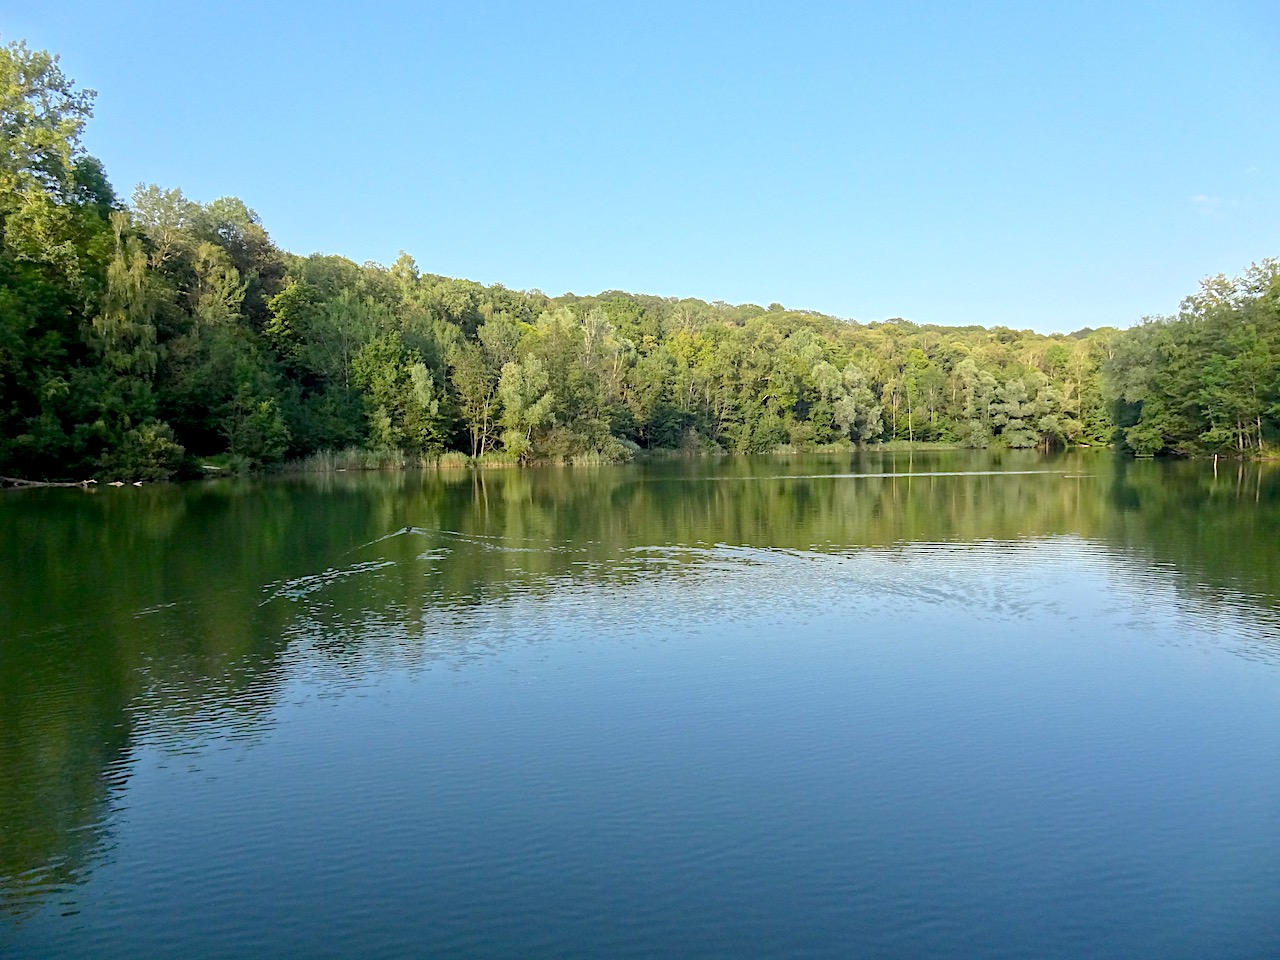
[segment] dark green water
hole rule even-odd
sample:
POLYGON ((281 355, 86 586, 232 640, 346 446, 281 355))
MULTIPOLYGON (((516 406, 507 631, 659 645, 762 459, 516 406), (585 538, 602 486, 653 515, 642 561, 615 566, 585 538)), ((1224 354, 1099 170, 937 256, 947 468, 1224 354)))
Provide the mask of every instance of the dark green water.
POLYGON ((0 957, 71 957, 1278 957, 1280 941, 1280 469, 1114 460, 1106 453, 1044 459, 1029 454, 903 453, 446 475, 363 475, 186 486, 9 492, 0 501, 0 957))

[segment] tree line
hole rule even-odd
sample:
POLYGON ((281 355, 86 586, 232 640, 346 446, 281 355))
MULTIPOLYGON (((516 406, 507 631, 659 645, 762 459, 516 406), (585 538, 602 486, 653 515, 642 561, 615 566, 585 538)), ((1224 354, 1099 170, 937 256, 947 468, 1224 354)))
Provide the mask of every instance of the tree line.
POLYGON ((325 255, 299 256, 277 248, 254 211, 236 197, 197 203, 178 190, 142 184, 123 202, 80 140, 94 98, 62 73, 57 58, 18 42, 0 53, 0 475, 38 478, 161 478, 193 470, 210 458, 245 469, 350 447, 428 459, 447 453, 511 462, 625 460, 641 449, 760 451, 904 440, 1022 448, 1117 442, 1140 453, 1260 447, 1276 421, 1277 270, 1270 260, 1237 283, 1210 284, 1178 316, 1123 331, 1107 328, 1053 336, 1016 329, 919 325, 898 319, 862 324, 807 311, 623 293, 555 297, 425 273, 405 253, 390 267, 325 255))

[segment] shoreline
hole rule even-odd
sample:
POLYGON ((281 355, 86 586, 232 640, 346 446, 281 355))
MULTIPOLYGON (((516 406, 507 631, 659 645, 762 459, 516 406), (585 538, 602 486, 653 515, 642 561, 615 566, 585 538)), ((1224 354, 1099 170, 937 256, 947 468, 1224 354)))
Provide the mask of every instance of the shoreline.
MULTIPOLYGON (((897 440, 865 445, 837 444, 802 447, 783 445, 766 452, 735 452, 720 448, 703 450, 657 448, 639 449, 630 458, 614 460, 588 455, 562 460, 531 460, 522 462, 489 453, 477 459, 454 450, 435 457, 414 456, 402 451, 374 451, 359 449, 325 451, 265 469, 237 470, 227 465, 201 461, 195 471, 161 480, 128 478, 69 480, 41 480, 0 475, 0 491, 58 488, 79 488, 87 491, 98 486, 120 487, 266 477, 317 476, 345 473, 397 473, 414 471, 447 473, 548 468, 616 467, 702 459, 727 459, 871 453, 934 453, 962 451, 1053 454, 1074 450, 1116 451, 1114 445, 1084 444, 1047 452, 1036 448, 972 447, 950 442, 897 440)), ((1269 451, 1262 455, 1232 455, 1220 453, 1172 454, 1151 457, 1128 454, 1130 460, 1185 460, 1215 463, 1280 463, 1280 454, 1269 451)))
MULTIPOLYGON (((116 477, 111 479, 47 480, 0 476, 0 490, 55 488, 90 488, 96 486, 136 486, 261 477, 314 476, 342 473, 395 473, 413 471, 452 473, 462 471, 521 470, 525 469, 622 466, 704 459, 708 460, 872 453, 932 453, 969 451, 1046 453, 1032 448, 972 447, 950 442, 898 440, 864 445, 834 444, 805 447, 781 445, 772 450, 760 452, 736 452, 721 448, 703 449, 640 448, 628 459, 608 459, 588 454, 564 460, 539 459, 522 462, 490 453, 477 458, 454 451, 435 457, 417 456, 401 451, 373 451, 356 448, 340 451, 326 451, 266 468, 238 470, 228 464, 199 460, 192 470, 163 480, 116 477)), ((1079 445, 1067 449, 1112 449, 1101 445, 1079 445)))

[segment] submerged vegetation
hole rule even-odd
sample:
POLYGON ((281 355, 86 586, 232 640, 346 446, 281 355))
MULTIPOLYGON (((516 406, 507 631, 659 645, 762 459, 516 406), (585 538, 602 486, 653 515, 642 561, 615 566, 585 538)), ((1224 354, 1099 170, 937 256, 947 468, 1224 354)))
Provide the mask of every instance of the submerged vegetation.
POLYGON ((1151 321, 1127 331, 1102 329, 1055 336, 1014 329, 920 325, 897 319, 862 324, 806 311, 622 293, 553 297, 423 273, 407 254, 388 267, 326 255, 298 256, 277 248, 254 212, 235 197, 197 204, 177 190, 140 185, 124 204, 79 139, 92 107, 92 91, 77 90, 52 56, 12 42, 0 54, 0 474, 28 478, 164 478, 214 459, 235 470, 300 460, 302 469, 354 469, 411 464, 623 461, 644 449, 752 452, 823 445, 915 441, 1022 448, 1117 442, 1138 453, 1262 450, 1280 422, 1280 265, 1267 260, 1238 281, 1209 280, 1177 317, 1151 321))

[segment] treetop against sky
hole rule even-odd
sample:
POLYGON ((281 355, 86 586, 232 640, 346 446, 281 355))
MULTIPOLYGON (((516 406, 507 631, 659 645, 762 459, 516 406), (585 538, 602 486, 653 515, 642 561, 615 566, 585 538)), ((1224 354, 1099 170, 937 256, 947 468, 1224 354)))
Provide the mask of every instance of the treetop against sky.
POLYGON ((125 196, 137 181, 179 187, 192 197, 241 196, 260 213, 282 247, 391 263, 403 248, 436 273, 553 292, 624 289, 731 302, 781 302, 865 321, 900 315, 922 323, 1007 325, 1053 331, 1133 323, 1146 313, 1168 313, 1203 275, 1232 271, 1275 250, 1280 210, 1280 125, 1267 122, 1280 89, 1280 11, 1267 2, 1000 4, 969 3, 756 5, 651 3, 623 9, 597 4, 375 3, 342 11, 293 2, 190 6, 143 2, 120 8, 72 2, 15 7, 6 14, 3 38, 58 52, 79 84, 101 91, 84 141, 125 196))

